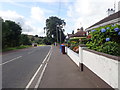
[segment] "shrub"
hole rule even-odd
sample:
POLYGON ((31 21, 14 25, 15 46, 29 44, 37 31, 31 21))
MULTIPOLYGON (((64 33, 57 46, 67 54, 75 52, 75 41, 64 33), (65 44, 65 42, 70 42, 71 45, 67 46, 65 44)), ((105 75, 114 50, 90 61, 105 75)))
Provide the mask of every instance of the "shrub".
POLYGON ((84 38, 81 38, 79 43, 82 44, 86 44, 88 40, 85 36, 84 38))
POLYGON ((109 54, 113 55, 120 56, 120 49, 119 51, 120 47, 120 33, 119 35, 120 31, 120 25, 116 25, 118 24, 114 25, 108 25, 101 27, 95 29, 91 31, 90 36, 91 34, 91 39, 85 44, 89 47, 88 48, 98 51, 109 54))
POLYGON ((118 44, 115 42, 109 41, 111 42, 106 42, 102 45, 99 47, 98 51, 102 52, 113 55, 120 56, 120 48, 119 44, 118 44))

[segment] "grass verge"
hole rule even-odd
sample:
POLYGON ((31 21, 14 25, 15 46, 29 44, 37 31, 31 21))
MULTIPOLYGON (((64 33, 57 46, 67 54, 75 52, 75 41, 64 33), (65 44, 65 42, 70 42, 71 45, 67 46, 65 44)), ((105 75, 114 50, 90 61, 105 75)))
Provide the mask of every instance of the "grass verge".
POLYGON ((4 52, 8 51, 21 49, 31 47, 31 45, 20 45, 22 46, 15 47, 11 47, 3 49, 2 52, 4 52))

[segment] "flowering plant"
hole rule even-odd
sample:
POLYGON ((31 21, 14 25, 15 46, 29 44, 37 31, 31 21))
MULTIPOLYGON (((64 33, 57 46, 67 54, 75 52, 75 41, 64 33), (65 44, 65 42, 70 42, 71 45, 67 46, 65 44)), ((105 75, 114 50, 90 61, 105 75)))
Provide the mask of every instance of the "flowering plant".
POLYGON ((112 25, 108 25, 104 26, 94 29, 94 32, 92 29, 90 33, 91 37, 91 40, 88 41, 86 45, 88 46, 88 48, 98 51, 113 55, 120 56, 120 25, 116 24, 112 25), (107 45, 109 46, 104 46, 107 45))
POLYGON ((106 38, 106 41, 110 41, 110 38, 106 38))
POLYGON ((102 32, 106 32, 106 29, 102 28, 101 31, 102 32))

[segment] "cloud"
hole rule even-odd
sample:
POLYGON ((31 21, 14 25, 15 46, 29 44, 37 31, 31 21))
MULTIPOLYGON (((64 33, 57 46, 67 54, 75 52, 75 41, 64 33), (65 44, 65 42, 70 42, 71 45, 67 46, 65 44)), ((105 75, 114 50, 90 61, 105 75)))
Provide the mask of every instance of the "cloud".
POLYGON ((20 24, 22 28, 22 33, 36 35, 40 35, 38 36, 44 35, 44 32, 43 27, 40 26, 41 23, 45 24, 43 22, 44 17, 44 13, 42 12, 40 8, 36 7, 38 8, 33 7, 31 10, 31 14, 30 17, 25 17, 19 14, 15 11, 8 10, 6 11, 0 11, 0 17, 1 17, 5 20, 10 20, 15 21, 15 22, 20 24), (36 24, 39 24, 37 27, 36 24))
MULTIPOLYGON (((27 24, 25 19, 24 16, 21 15, 14 11, 8 10, 6 11, 0 11, 0 17, 1 17, 5 20, 10 20, 15 21, 15 22, 20 24, 23 30, 23 32, 27 30, 28 27, 29 29, 31 26, 27 24)), ((31 30, 32 29, 30 29, 30 30, 31 30)))
POLYGON ((34 32, 30 33, 35 35, 38 34, 44 36, 45 36, 43 28, 45 25, 45 20, 46 20, 45 16, 45 12, 48 11, 48 10, 40 8, 41 7, 32 7, 31 10, 31 14, 29 19, 27 20, 28 22, 31 26, 34 25, 33 27, 33 31, 34 32))
MULTIPOLYGON (((65 29, 66 27, 66 32, 71 33, 72 30, 76 30, 76 29, 81 27, 82 25, 85 29, 86 28, 102 19, 106 17, 107 16, 107 12, 106 12, 108 8, 113 8, 114 4, 114 0, 103 0, 105 1, 99 0, 100 1, 92 0, 58 0, 24 0, 3 0, 3 2, 8 1, 6 2, 11 2, 12 5, 16 7, 16 6, 19 7, 28 8, 26 9, 30 10, 30 14, 26 17, 16 12, 20 12, 18 11, 6 10, 8 11, 0 11, 0 17, 1 15, 3 19, 7 19, 12 20, 17 22, 21 22, 20 23, 23 29, 24 34, 25 33, 32 34, 36 35, 34 34, 44 35, 43 30, 44 32, 43 28, 45 25, 46 16, 48 19, 49 15, 51 15, 56 14, 58 9, 56 8, 58 7, 51 7, 55 9, 53 10, 52 8, 52 10, 47 7, 48 4, 52 5, 56 4, 57 6, 58 1, 62 2, 63 7, 60 8, 63 9, 59 11, 61 11, 65 14, 64 15, 62 15, 62 12, 60 16, 63 18, 65 18, 66 24, 67 22, 65 29), (41 2, 47 6, 40 8, 39 6, 40 5, 36 3, 41 2), (19 2, 24 2, 22 1, 27 2, 32 2, 32 4, 21 3, 19 2), (65 8, 64 10, 64 5, 66 5, 65 8), (67 10, 66 8, 67 6, 67 10), (64 13, 68 13, 66 14, 64 13)), ((117 2, 119 0, 116 0, 116 4, 117 2)), ((26 13, 28 13, 27 11, 26 13)))
POLYGON ((62 1, 58 0, 0 0, 0 2, 43 2, 47 3, 60 2, 74 2, 74 0, 60 0, 62 1))
POLYGON ((10 20, 8 19, 12 20, 16 21, 16 20, 24 18, 25 17, 21 15, 14 11, 8 10, 6 11, 0 11, 0 15, 3 19, 7 19, 10 20))
POLYGON ((68 4, 68 8, 67 15, 68 17, 66 18, 70 21, 68 23, 69 25, 71 21, 73 24, 71 30, 72 28, 71 32, 73 29, 77 31, 76 29, 81 27, 82 25, 85 29, 86 28, 92 25, 102 19, 106 17, 107 16, 107 12, 106 12, 108 8, 113 8, 114 6, 114 0, 106 0, 102 1, 98 0, 100 1, 92 0, 76 0, 74 3, 70 4, 68 4))
POLYGON ((31 18, 39 22, 43 21, 41 22, 43 22, 44 18, 45 20, 44 15, 44 11, 39 7, 32 7, 31 10, 31 18))

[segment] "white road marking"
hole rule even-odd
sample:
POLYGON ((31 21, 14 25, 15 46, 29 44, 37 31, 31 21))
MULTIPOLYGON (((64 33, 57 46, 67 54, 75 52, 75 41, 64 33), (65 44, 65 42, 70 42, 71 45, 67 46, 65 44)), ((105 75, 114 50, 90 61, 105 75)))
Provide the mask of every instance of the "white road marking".
MULTIPOLYGON (((47 62, 44 67, 38 80, 35 86, 35 88, 38 88, 42 78, 47 66, 49 60, 51 56, 52 51, 51 51, 49 56, 47 60, 47 62)), ((51 46, 51 48, 52 48, 52 47, 51 46)))
POLYGON ((47 62, 44 67, 38 80, 35 86, 35 88, 38 88, 42 78, 44 73, 47 66, 47 62))
POLYGON ((22 57, 23 56, 19 56, 17 57, 12 59, 1 64, 0 65, 3 65, 13 61, 22 57))
POLYGON ((47 60, 47 64, 50 59, 52 53, 52 49, 51 52, 48 59, 47 60))
POLYGON ((52 49, 52 46, 48 53, 46 57, 45 58, 42 63, 46 63, 45 62, 52 49))
POLYGON ((28 89, 32 83, 38 73, 42 66, 42 63, 40 66, 30 81, 26 87, 26 89, 28 89))
MULTIPOLYGON (((42 66, 45 62, 50 53, 51 49, 50 49, 48 53, 40 66, 35 73, 32 78, 27 85, 25 89, 26 90, 28 89, 37 75, 40 70, 42 66)), ((45 64, 46 67, 48 65, 45 64)), ((45 67, 42 69, 44 70, 45 67)), ((51 48, 52 48, 52 47, 51 46, 51 48)), ((43 72, 43 71, 42 70, 42 72, 43 72)), ((40 76, 41 76, 41 75, 40 74, 40 76)))

